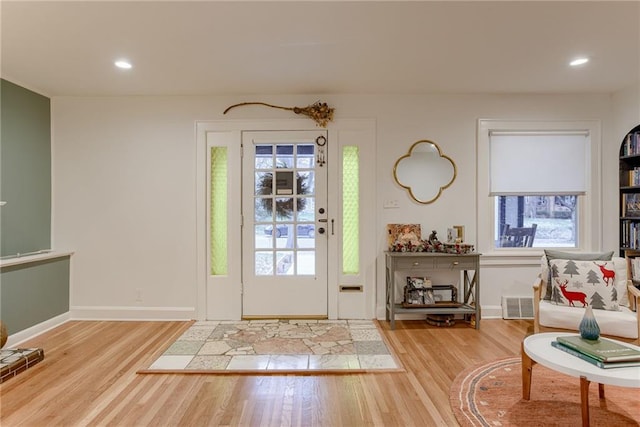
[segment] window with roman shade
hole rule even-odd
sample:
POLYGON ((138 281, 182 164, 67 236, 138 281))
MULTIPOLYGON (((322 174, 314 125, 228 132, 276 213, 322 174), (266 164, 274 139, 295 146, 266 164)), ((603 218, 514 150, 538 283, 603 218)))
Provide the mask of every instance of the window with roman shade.
POLYGON ((582 195, 586 193, 589 137, 585 131, 544 132, 520 131, 491 131, 490 136, 490 196, 525 195, 557 195, 561 194, 582 195))
POLYGON ((478 249, 487 254, 496 249, 500 251, 529 251, 536 253, 535 248, 563 248, 579 250, 597 246, 601 234, 593 228, 598 224, 593 219, 601 217, 600 196, 600 187, 597 182, 600 178, 600 125, 598 121, 517 121, 480 119, 478 125, 478 249))

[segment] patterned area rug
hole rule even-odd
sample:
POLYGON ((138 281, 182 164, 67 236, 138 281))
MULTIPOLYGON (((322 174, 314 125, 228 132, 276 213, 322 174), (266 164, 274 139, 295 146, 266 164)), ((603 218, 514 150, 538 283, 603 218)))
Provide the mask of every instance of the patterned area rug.
MULTIPOLYGON (((581 425, 580 379, 560 374, 538 364, 533 367, 531 398, 528 402, 522 399, 522 378, 520 357, 500 360, 465 370, 456 377, 450 391, 450 402, 455 415, 461 426, 560 426, 581 425)), ((600 400, 598 396, 598 385, 592 383, 589 389, 590 415, 591 426, 637 426, 640 422, 640 390, 605 385, 605 399, 600 400)))
POLYGON ((403 371, 402 367, 385 342, 376 324, 368 320, 349 321, 315 320, 258 320, 234 322, 224 321, 210 321, 196 322, 147 368, 138 373, 255 373, 268 374, 333 372, 338 373, 403 371))

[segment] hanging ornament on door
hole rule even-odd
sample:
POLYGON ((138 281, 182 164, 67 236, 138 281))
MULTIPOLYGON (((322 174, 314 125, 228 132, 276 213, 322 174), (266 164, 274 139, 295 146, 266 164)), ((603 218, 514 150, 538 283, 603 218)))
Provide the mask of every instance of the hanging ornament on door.
POLYGON ((324 146, 326 145, 327 140, 325 136, 321 135, 316 138, 316 143, 318 147, 317 150, 317 163, 321 168, 326 163, 325 158, 325 150, 324 146))

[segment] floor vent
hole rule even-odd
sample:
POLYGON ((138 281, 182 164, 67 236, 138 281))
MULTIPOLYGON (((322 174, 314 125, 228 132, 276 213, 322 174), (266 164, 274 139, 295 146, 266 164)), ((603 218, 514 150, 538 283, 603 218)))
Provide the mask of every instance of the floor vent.
POLYGON ((502 310, 504 319, 534 319, 533 304, 533 297, 514 297, 502 296, 502 310))

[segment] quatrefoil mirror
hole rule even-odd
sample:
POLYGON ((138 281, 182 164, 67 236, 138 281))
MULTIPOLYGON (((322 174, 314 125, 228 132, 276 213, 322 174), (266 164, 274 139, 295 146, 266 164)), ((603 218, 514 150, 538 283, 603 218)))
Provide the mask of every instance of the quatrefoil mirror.
POLYGON ((421 204, 430 204, 437 200, 443 190, 450 186, 453 182, 457 172, 455 164, 452 159, 441 153, 440 149, 435 142, 428 140, 421 140, 414 143, 406 154, 399 158, 396 162, 393 170, 394 178, 399 185, 407 190, 412 199, 421 204))

